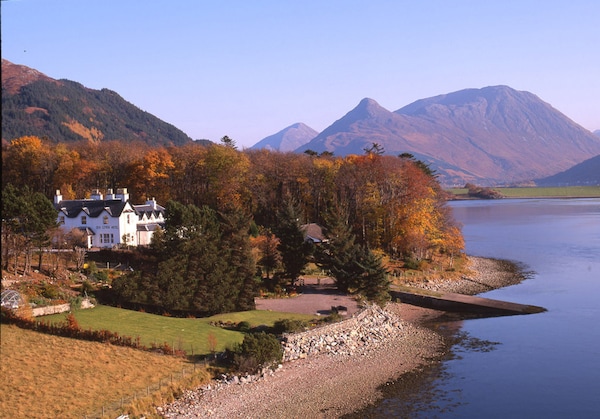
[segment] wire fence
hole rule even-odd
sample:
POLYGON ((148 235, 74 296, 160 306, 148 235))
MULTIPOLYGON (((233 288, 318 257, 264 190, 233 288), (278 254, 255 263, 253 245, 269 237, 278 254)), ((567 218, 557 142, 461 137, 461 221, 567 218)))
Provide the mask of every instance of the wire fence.
POLYGON ((104 404, 100 409, 89 413, 83 416, 84 419, 104 419, 109 418, 128 417, 123 415, 123 409, 139 399, 150 396, 155 393, 160 391, 162 388, 167 387, 182 381, 187 378, 191 378, 199 368, 205 369, 206 364, 202 362, 200 363, 194 363, 192 367, 185 367, 180 371, 171 373, 167 376, 159 379, 158 382, 151 382, 144 388, 126 396, 123 396, 113 402, 104 404))

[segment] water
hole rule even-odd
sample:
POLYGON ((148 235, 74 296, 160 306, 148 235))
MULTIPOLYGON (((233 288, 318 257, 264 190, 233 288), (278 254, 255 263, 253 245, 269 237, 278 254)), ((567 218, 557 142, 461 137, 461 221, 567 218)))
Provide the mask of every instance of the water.
POLYGON ((464 201, 452 203, 455 218, 462 223, 468 254, 519 261, 534 272, 531 278, 520 284, 483 294, 487 297, 547 307, 548 313, 472 320, 451 324, 441 324, 437 327, 458 331, 452 333, 459 341, 451 348, 451 356, 440 364, 427 369, 423 374, 388 387, 385 399, 376 406, 359 413, 361 417, 458 418, 600 418, 600 199, 545 199, 537 200, 464 201))

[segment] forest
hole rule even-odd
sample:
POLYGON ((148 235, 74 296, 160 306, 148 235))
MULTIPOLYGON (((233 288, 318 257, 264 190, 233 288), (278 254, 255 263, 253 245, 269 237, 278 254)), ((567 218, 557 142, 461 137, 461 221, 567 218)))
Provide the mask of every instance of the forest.
POLYGON ((189 310, 210 313, 250 307, 249 295, 257 290, 251 281, 259 267, 262 279, 268 284, 283 278, 292 282, 300 275, 310 259, 329 272, 337 272, 338 288, 381 298, 387 272, 381 262, 383 257, 409 265, 436 258, 451 270, 455 257, 460 255, 464 247, 462 235, 446 204, 446 196, 429 167, 408 154, 387 157, 376 143, 362 154, 339 157, 326 153, 286 153, 264 150, 238 150, 233 139, 224 136, 220 144, 190 143, 178 146, 149 146, 143 143, 101 142, 52 143, 36 136, 25 136, 2 145, 2 194, 8 187, 19 190, 25 187, 50 199, 58 188, 65 199, 88 197, 92 189, 128 188, 132 203, 140 203, 151 196, 167 207, 167 226, 153 244, 152 269, 131 274, 128 284, 121 283, 121 295, 142 302, 184 311, 189 310), (186 305, 168 304, 148 291, 169 278, 181 278, 181 289, 192 289, 186 283, 190 276, 206 278, 202 284, 195 283, 196 295, 185 296, 186 305), (316 249, 305 249, 300 226, 314 222, 324 227, 329 241, 316 249), (203 306, 208 289, 216 289, 220 278, 231 278, 235 293, 209 307, 203 306), (198 266, 215 267, 213 273, 202 271, 198 266), (213 261, 201 261, 209 252, 213 261), (194 240, 181 240, 190 234, 194 240), (244 265, 247 258, 255 265, 244 265))

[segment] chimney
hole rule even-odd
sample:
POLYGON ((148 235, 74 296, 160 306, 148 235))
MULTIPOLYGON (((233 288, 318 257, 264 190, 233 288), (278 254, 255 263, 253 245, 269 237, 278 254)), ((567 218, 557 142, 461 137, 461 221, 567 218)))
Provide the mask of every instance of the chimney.
POLYGON ((61 191, 57 189, 55 193, 54 199, 54 203, 57 204, 58 204, 63 200, 62 196, 60 192, 61 191))
POLYGON ((108 200, 115 200, 116 198, 114 192, 113 194, 113 189, 107 189, 107 193, 106 198, 108 200))
POLYGON ((117 200, 120 200, 125 202, 129 200, 129 195, 127 191, 127 188, 117 188, 117 192, 116 197, 117 200))
POLYGON ((91 199, 94 200, 102 200, 103 198, 102 192, 101 194, 99 190, 100 189, 93 189, 91 195, 91 199))
POLYGON ((151 206, 153 210, 155 210, 157 209, 157 205, 156 201, 154 197, 151 197, 153 198, 147 200, 145 204, 151 206))

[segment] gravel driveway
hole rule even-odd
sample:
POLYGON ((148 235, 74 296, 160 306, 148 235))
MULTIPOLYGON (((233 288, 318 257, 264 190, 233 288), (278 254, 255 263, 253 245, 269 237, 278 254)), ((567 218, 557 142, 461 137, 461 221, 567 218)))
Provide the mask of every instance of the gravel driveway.
POLYGON ((351 316, 359 310, 357 302, 351 297, 345 294, 339 293, 335 288, 332 278, 303 278, 304 285, 300 287, 300 292, 296 297, 282 298, 255 298, 257 310, 266 310, 306 314, 321 315, 327 315, 331 313, 331 308, 341 306, 346 307, 347 311, 347 316, 351 316))

